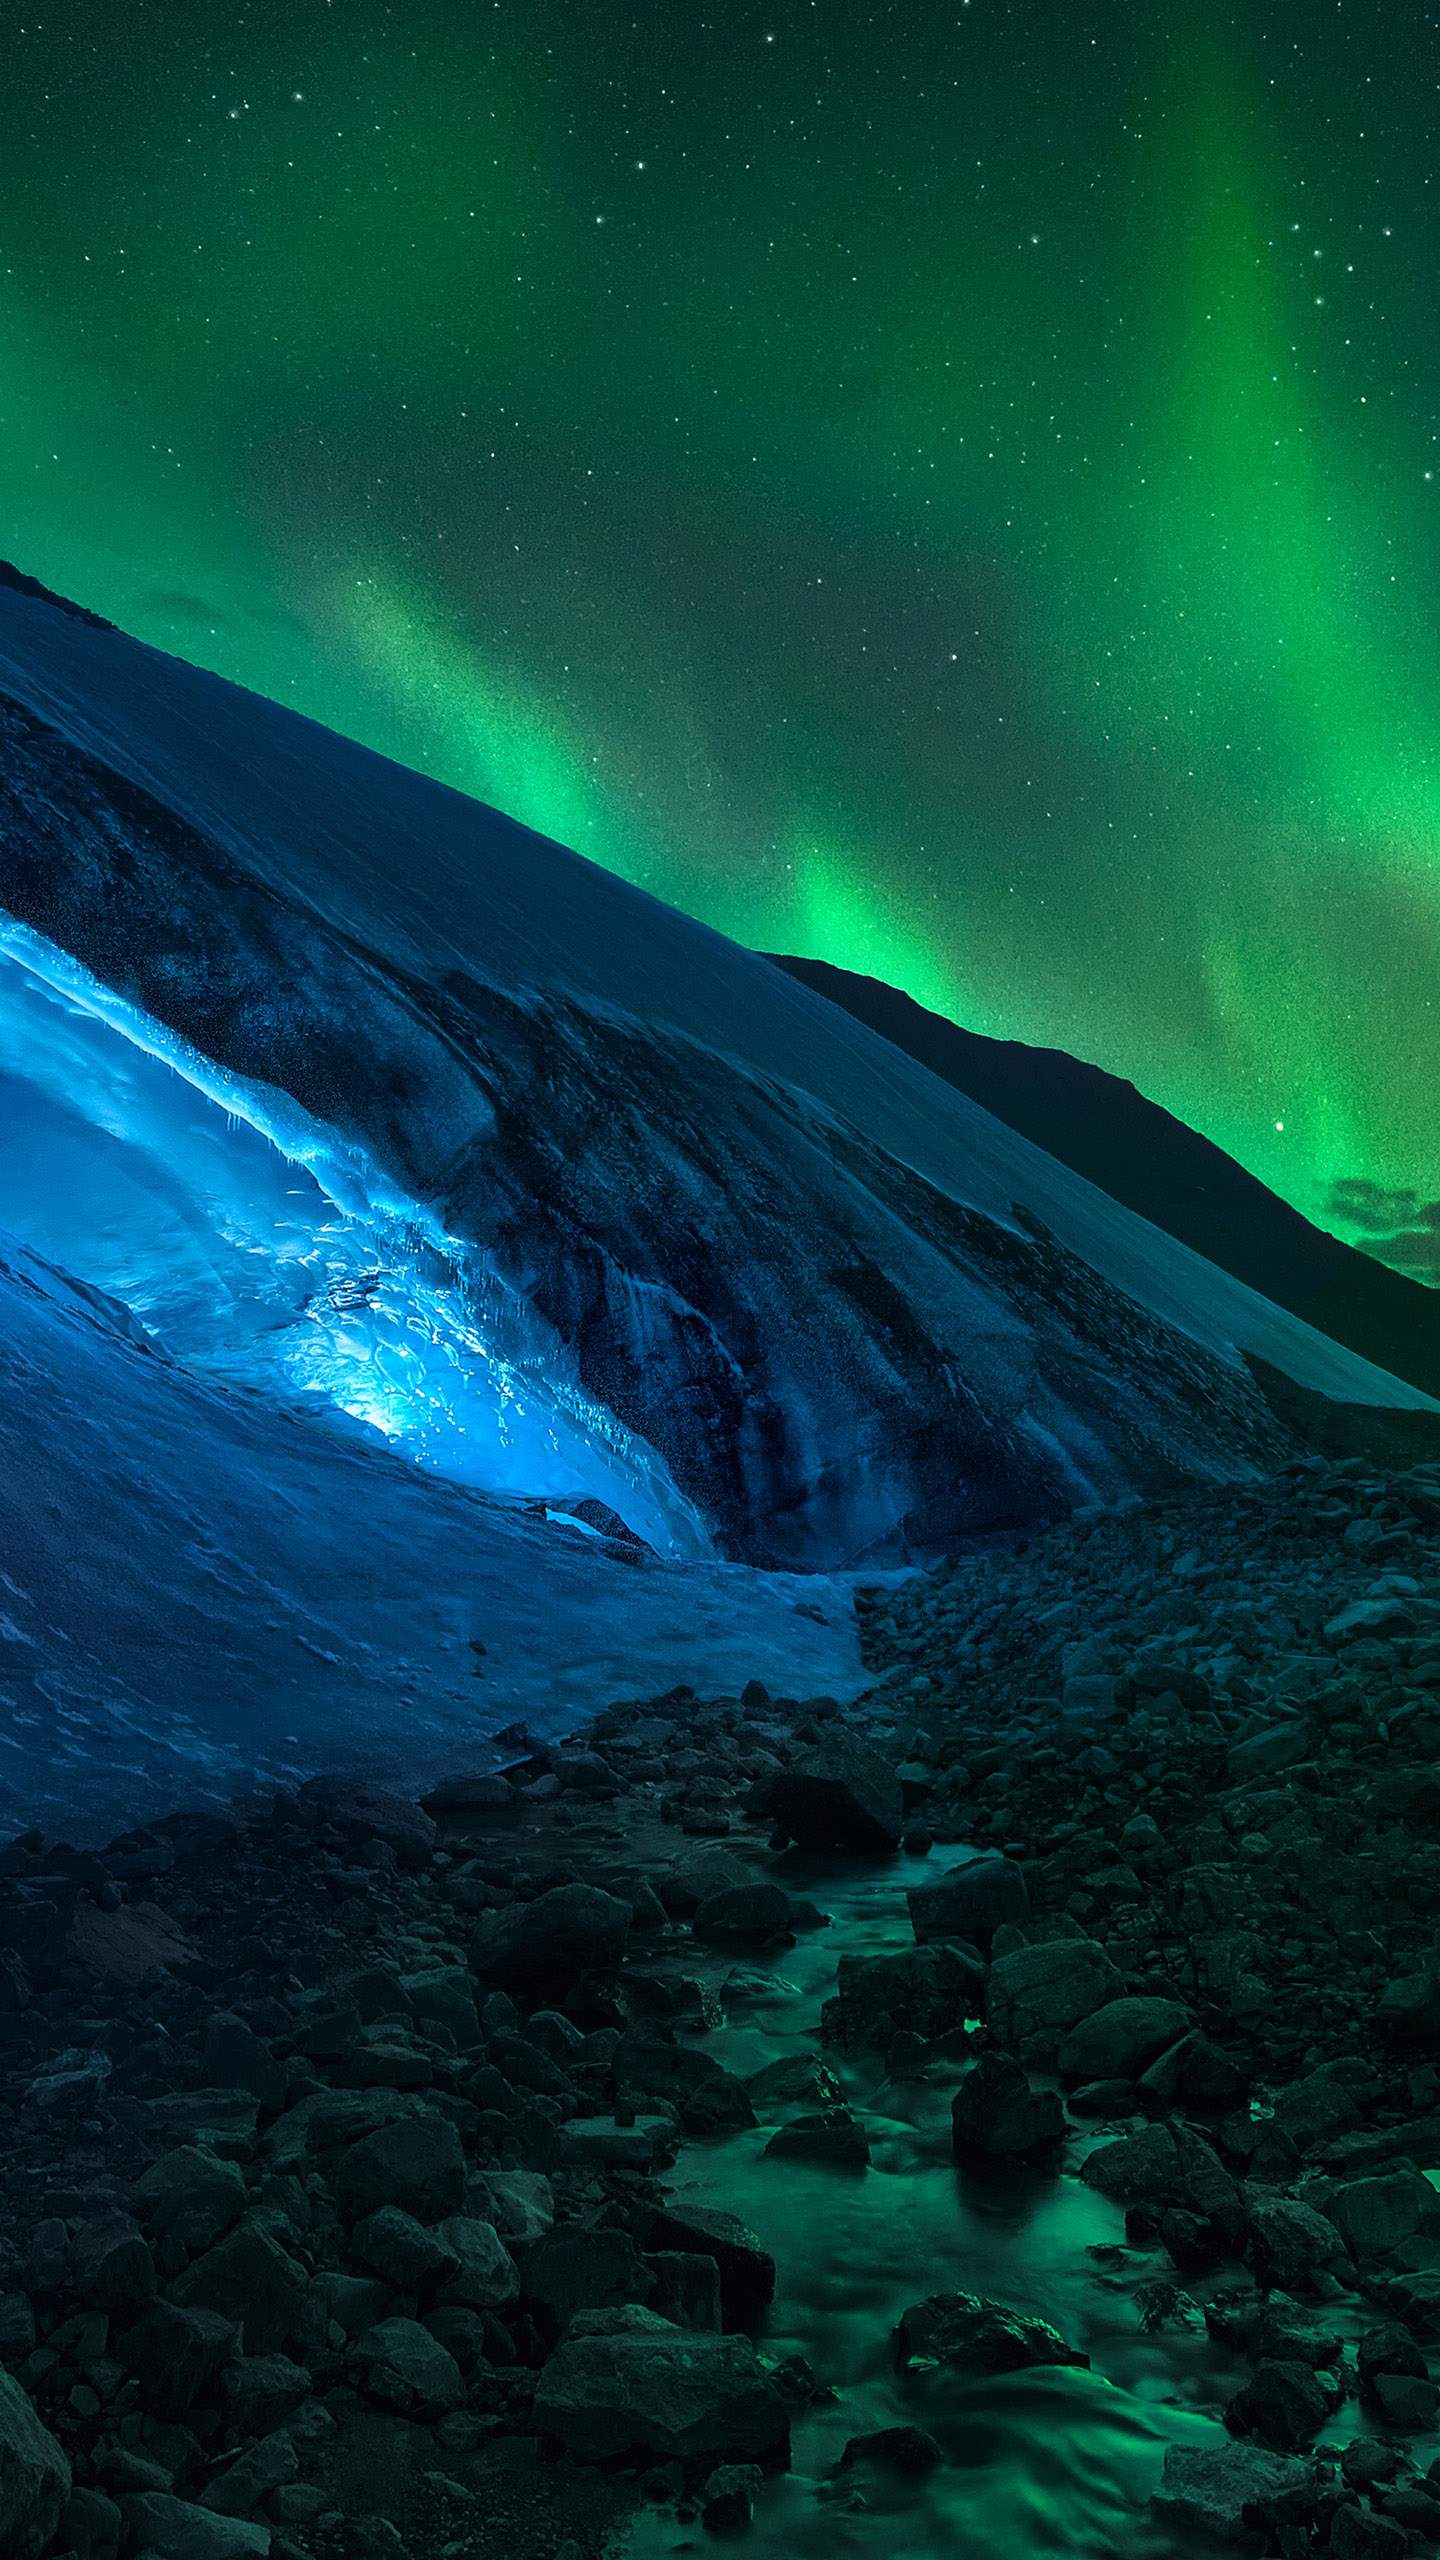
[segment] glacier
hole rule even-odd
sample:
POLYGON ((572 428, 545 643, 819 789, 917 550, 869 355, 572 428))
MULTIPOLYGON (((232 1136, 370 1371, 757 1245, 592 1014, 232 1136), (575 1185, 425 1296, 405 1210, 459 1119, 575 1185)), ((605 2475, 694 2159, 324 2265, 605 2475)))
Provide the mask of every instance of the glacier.
POLYGON ((519 1714, 555 1731, 615 1698, 687 1683, 851 1696, 861 1683, 852 1588, 965 1543, 1181 1482, 1251 1479, 1295 1453, 1305 1399, 1420 1420, 1440 1407, 1164 1235, 786 973, 502 816, 215 678, 0 581, 0 1810, 76 1823, 329 1766, 417 1778, 463 1758, 519 1714), (1300 1392, 1293 1410, 1265 1388, 1269 1372, 1300 1392))

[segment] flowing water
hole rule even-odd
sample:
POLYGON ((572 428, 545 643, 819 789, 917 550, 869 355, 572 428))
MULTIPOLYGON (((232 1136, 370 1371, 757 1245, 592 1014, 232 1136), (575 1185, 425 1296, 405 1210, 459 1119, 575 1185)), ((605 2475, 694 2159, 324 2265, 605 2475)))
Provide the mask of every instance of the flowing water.
MULTIPOLYGON (((774 2252, 780 2278, 761 2348, 770 2357, 802 2352, 838 2396, 796 2420, 791 2471, 766 2486, 743 2549, 756 2560, 954 2560, 959 2555, 1004 2554, 1007 2560, 1136 2560, 1177 2550, 1174 2527, 1154 2521, 1149 2505, 1169 2443, 1223 2443, 1217 2413, 1246 2370, 1209 2340, 1196 2314, 1150 2336, 1134 2303, 1137 2283, 1175 2273, 1158 2255, 1125 2246, 1122 2214, 1077 2179, 1084 2141, 1068 2148, 1062 2173, 961 2171, 950 2156, 950 2100, 958 2070, 888 2081, 878 2055, 843 2064, 827 2049, 871 2138, 872 2164, 865 2170, 761 2156, 774 2122, 720 2142, 686 2146, 671 2184, 681 2197, 738 2212, 774 2252), (988 2379, 897 2372, 891 2332, 907 2305, 946 2289, 973 2291, 1045 2318, 1092 2357, 1091 2371, 1048 2368, 988 2379), (943 2447, 945 2463, 918 2482, 870 2464, 839 2471, 844 2444, 854 2433, 902 2422, 926 2427, 943 2447)), ((911 1942, 903 1891, 935 1864, 905 1860, 844 1879, 791 1862, 784 1880, 831 1912, 833 1925, 740 1968, 697 1947, 691 1964, 720 1994, 727 2021, 704 2045, 730 2068, 747 2074, 782 2055, 810 2052, 842 1952, 881 1953, 911 1942)), ((643 2560, 711 2542, 699 2526, 647 2509, 623 2543, 624 2560, 643 2560)))

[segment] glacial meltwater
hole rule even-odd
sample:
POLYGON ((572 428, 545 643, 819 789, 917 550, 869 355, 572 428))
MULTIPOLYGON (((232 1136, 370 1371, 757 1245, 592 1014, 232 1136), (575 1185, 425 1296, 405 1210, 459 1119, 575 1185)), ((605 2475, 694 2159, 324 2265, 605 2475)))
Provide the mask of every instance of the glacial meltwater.
MULTIPOLYGON (((730 2069, 747 2075, 783 2056, 823 2053, 871 2140, 871 2165, 863 2170, 762 2154, 787 2106, 738 2136, 686 2144, 669 2185, 680 2199, 737 2212, 775 2256, 778 2288, 758 2345, 769 2359, 803 2355, 834 2394, 795 2416, 791 2469, 765 2484, 743 2545, 751 2560, 1066 2560, 1169 2560, 1188 2544, 1150 2509, 1170 2443, 1223 2444, 1219 2413, 1249 2369, 1206 2335, 1200 2304, 1227 2275, 1195 2281, 1193 2302, 1163 2254, 1127 2245, 1122 2212, 1079 2181, 1078 2161, 1107 2128, 1067 2141, 1059 2174, 1019 2167, 974 2174, 951 2158, 950 2101, 963 2064, 890 2079, 879 2053, 847 2058, 816 2039, 841 1955, 890 1953, 911 1942, 904 1889, 961 1858, 950 1851, 849 1873, 792 1857, 774 1871, 792 1893, 812 1896, 833 1922, 772 1953, 736 1960, 695 1942, 685 1966, 712 1989, 726 2021, 703 2044, 730 2069), (945 2290, 967 2290, 1044 2319, 1091 2358, 1090 2370, 1046 2367, 988 2378, 897 2369, 893 2331, 905 2308, 945 2290), (944 2462, 917 2480, 871 2462, 839 2467, 851 2436, 900 2423, 925 2428, 941 2445, 944 2462), (1147 2333, 1136 2299, 1147 2282, 1174 2283, 1178 2311, 1147 2333)), ((623 2560, 654 2560, 714 2545, 697 2520, 686 2527, 664 2508, 644 2509, 622 2542, 623 2560)), ((1353 2406, 1333 2426, 1338 2441, 1356 2430, 1353 2406)))

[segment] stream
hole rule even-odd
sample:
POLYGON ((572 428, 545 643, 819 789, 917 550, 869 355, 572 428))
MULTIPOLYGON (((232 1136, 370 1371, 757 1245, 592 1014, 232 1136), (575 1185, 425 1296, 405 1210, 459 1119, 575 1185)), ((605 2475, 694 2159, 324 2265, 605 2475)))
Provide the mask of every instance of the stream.
MULTIPOLYGON (((1198 2312, 1147 2335, 1134 2300, 1139 2283, 1175 2274, 1162 2254, 1126 2245, 1121 2211, 1079 2181, 1078 2162, 1108 2128, 1087 2129, 1067 2142, 1059 2175, 1009 2167, 977 2176, 951 2158, 950 2101, 962 2065, 932 2066, 923 2078, 888 2079, 879 2054, 846 2060, 825 2049, 872 2141, 868 2170, 762 2155, 780 2117, 722 2141, 686 2144, 669 2184, 679 2198, 737 2212, 775 2254, 778 2288, 760 2344, 768 2358, 801 2353, 838 2396, 795 2418, 791 2470, 765 2485, 743 2548, 757 2560, 835 2560, 847 2554, 918 2560, 992 2551, 1009 2559, 1132 2560, 1177 2551, 1175 2531, 1149 2508, 1169 2443, 1223 2443, 1217 2415, 1248 2369, 1207 2337, 1198 2312), (1091 2371, 1046 2367, 994 2379, 897 2372, 891 2333, 906 2306, 942 2290, 969 2290, 1041 2316, 1092 2357, 1091 2371), (924 2426, 943 2446, 944 2464, 917 2480, 868 2462, 841 2472, 840 2454, 851 2435, 901 2422, 924 2426)), ((737 1960, 695 1944, 685 1964, 715 1991, 726 2021, 704 2044, 727 2067, 747 2075, 780 2057, 811 2052, 841 1954, 887 1952, 910 1940, 905 1887, 935 1873, 935 1861, 900 1858, 885 1868, 844 1874, 791 1857, 776 1871, 793 1893, 813 1896, 833 1922, 772 1953, 737 1960)), ((620 2545, 625 2560, 714 2546, 700 2525, 648 2508, 620 2545)))

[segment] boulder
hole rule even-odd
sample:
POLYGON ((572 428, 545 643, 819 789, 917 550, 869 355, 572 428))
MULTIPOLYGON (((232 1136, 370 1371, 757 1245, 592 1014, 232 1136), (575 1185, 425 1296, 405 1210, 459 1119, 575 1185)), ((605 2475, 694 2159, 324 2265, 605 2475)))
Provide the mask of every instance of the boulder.
POLYGON ((700 1903, 693 1922, 697 1938, 712 1942, 763 1942, 789 1933, 794 1925, 790 1897, 774 1883, 747 1883, 715 1892, 700 1903))
POLYGON ((456 2272, 458 2260, 440 2235, 397 2207, 386 2206, 365 2217, 354 2229, 351 2245, 357 2258, 395 2290, 414 2294, 428 2291, 456 2272))
POLYGON ((1060 2073, 1068 2081, 1079 2083, 1108 2079, 1132 2080, 1191 2029, 1190 2013, 1179 2002, 1163 1997, 1129 1995, 1108 2001, 1076 2025, 1062 2042, 1057 2060, 1060 2073))
POLYGON ((175 2285, 173 2299, 182 2307, 215 2311, 243 2326, 244 2349, 259 2355, 281 2348, 289 2335, 308 2281, 304 2270, 259 2219, 244 2220, 193 2263, 175 2285))
POLYGON ((176 2258, 192 2255, 211 2247, 238 2220, 246 2201, 245 2180, 238 2165, 196 2145, 179 2147, 156 2160, 138 2180, 131 2194, 137 2216, 158 2243, 169 2248, 176 2258))
POLYGON ((1221 2542, 1239 2544, 1248 2539, 1251 2517, 1271 2503, 1314 2485, 1312 2464, 1266 2451, 1254 2444, 1235 2444, 1210 2446, 1172 2444, 1166 2451, 1162 2480, 1152 2504, 1172 2524, 1207 2534, 1221 2542))
POLYGON ((1417 2170, 1401 2169, 1345 2182, 1329 2191, 1325 2209, 1344 2239, 1360 2257, 1387 2256, 1423 2231, 1434 2232, 1440 2225, 1440 2201, 1426 2178, 1417 2170))
POLYGON ((400 1865, 417 1869, 428 1865, 437 1836, 436 1822, 418 1806, 363 1782, 337 1777, 318 1777, 307 1782, 299 1789, 300 1802, 325 1824, 357 1842, 376 1840, 390 1847, 400 1865))
POLYGON ((902 2030, 926 2041, 961 2030, 967 2019, 978 2019, 985 2014, 986 1982, 984 1965, 973 1949, 938 1943, 882 1956, 843 1955, 837 1968, 837 1998, 825 2006, 824 2027, 847 2053, 888 2046, 902 2030))
POLYGON ((1060 1937, 1042 1943, 1022 1945, 994 1960, 988 1979, 988 2016, 998 2042, 1025 2060, 1051 2058, 1074 2027, 1123 1993, 1123 1980, 1100 1946, 1083 1937, 1060 1937))
POLYGON ((272 2548, 271 2527, 261 2522, 222 2515, 165 2493, 144 2492, 121 2497, 118 2502, 135 2550, 146 2560, 267 2560, 272 2548))
POLYGON ((915 2425, 901 2423, 862 2433, 847 2440, 841 2455, 841 2469, 847 2469, 860 2462, 872 2462, 910 2476, 919 2476, 937 2467, 944 2459, 940 2445, 929 2432, 915 2425))
POLYGON ((577 2310, 610 2307, 621 2303, 646 2301, 652 2289, 652 2274, 631 2235, 623 2229, 566 2222, 558 2224, 523 2253, 522 2274, 524 2300, 540 2306, 560 2328, 577 2310))
POLYGON ((1225 2422, 1235 2434, 1253 2436, 1276 2452, 1295 2453, 1311 2444, 1337 2401, 1339 2392, 1325 2388, 1314 2369, 1301 2360, 1262 2359, 1247 2382, 1226 2407, 1225 2422))
POLYGON ((772 2134, 764 2149, 764 2157, 787 2157, 850 2167, 867 2167, 871 2155, 867 2132, 849 2110, 843 2106, 799 2115, 772 2134))
POLYGON ((433 2223, 458 2210, 464 2198, 466 2161, 453 2123, 434 2109, 415 2107, 360 2139, 344 2154, 333 2177, 336 2199, 350 2220, 357 2223, 385 2206, 396 2206, 422 2223, 433 2223))
POLYGON ((1089 2367, 1089 2355, 1067 2343, 1050 2324, 993 2300, 962 2292, 940 2293, 910 2307, 902 2316, 896 2332, 897 2358, 902 2367, 920 2361, 938 2363, 966 2374, 995 2374, 1043 2366, 1089 2367))
POLYGON ((1245 2211, 1237 2183, 1205 2140, 1185 2125, 1159 2123, 1101 2146, 1087 2157, 1080 2172, 1084 2181, 1123 2206, 1145 2206, 1161 2213, 1172 2210, 1191 2215, 1214 2232, 1217 2244, 1239 2248, 1245 2228, 1245 2211))
POLYGON ((956 2158, 1001 2160, 1031 2157, 1057 2143, 1065 2128, 1065 2112, 1056 2092, 1034 2089, 1022 2065, 1011 2056, 992 2052, 983 2056, 962 2078, 952 2101, 952 2140, 956 2158))
POLYGON ((785 2403, 746 2338, 677 2328, 637 2306, 577 2315, 570 2333, 541 2370, 532 2407, 535 2427, 584 2460, 603 2461, 629 2455, 682 2463, 707 2455, 774 2466, 788 2453, 789 2421, 785 2403))
POLYGON ((997 1854, 983 1854, 907 1891, 907 1901, 916 1941, 927 1944, 939 1940, 968 1943, 987 1952, 996 1929, 1007 1922, 1023 1922, 1029 1917, 1030 1901, 1024 1872, 1016 1862, 997 1854))
POLYGON ((890 1853, 898 1846, 903 1828, 902 1790, 892 1762, 838 1732, 824 1746, 799 1753, 789 1767, 774 1773, 766 1783, 762 1808, 780 1831, 804 1848, 844 1850, 867 1855, 890 1853))
POLYGON ((631 1904, 597 1887, 578 1883, 560 1886, 484 1919, 472 1942, 471 1961, 481 1978, 528 1996, 563 1996, 585 1972, 613 1970, 623 1955, 632 1920, 631 1904))
POLYGON ((418 2419, 437 2418, 461 2407, 465 2395, 463 2379, 455 2359, 425 2327, 405 2317, 390 2317, 364 2332, 351 2349, 351 2366, 364 2392, 383 2406, 418 2419))
POLYGON ((152 2415, 168 2422, 185 2418, 217 2371, 236 2353, 239 2340, 238 2324, 218 2311, 201 2307, 185 2307, 160 2299, 118 2340, 118 2359, 138 2380, 142 2405, 152 2415))
POLYGON ((514 2260, 491 2223, 472 2214, 449 2216, 439 2225, 437 2236, 455 2263, 441 2286, 443 2300, 479 2310, 494 2308, 516 2299, 520 2290, 520 2277, 514 2260))
POLYGON ((1254 2189, 1248 2199, 1249 2237, 1247 2256, 1260 2284, 1293 2292, 1310 2286, 1314 2279, 1346 2255, 1344 2242, 1331 2220, 1300 2200, 1254 2189))
POLYGON ((763 2472, 756 2464, 729 2464, 717 2467, 704 2482, 699 2492, 701 2520, 708 2531, 715 2534, 731 2534, 744 2530, 752 2520, 754 2502, 763 2487, 763 2472))
POLYGON ((725 2331, 745 2330, 756 2326, 773 2298, 776 2281, 776 2261, 760 2240, 739 2217, 723 2209, 673 2201, 649 2214, 645 2234, 647 2249, 693 2253, 713 2259, 718 2269, 725 2331))
POLYGON ((26 2392, 14 2378, 0 2370, 0 2550, 7 2560, 38 2560, 53 2538, 71 2494, 70 2465, 59 2443, 40 2420, 26 2392))

